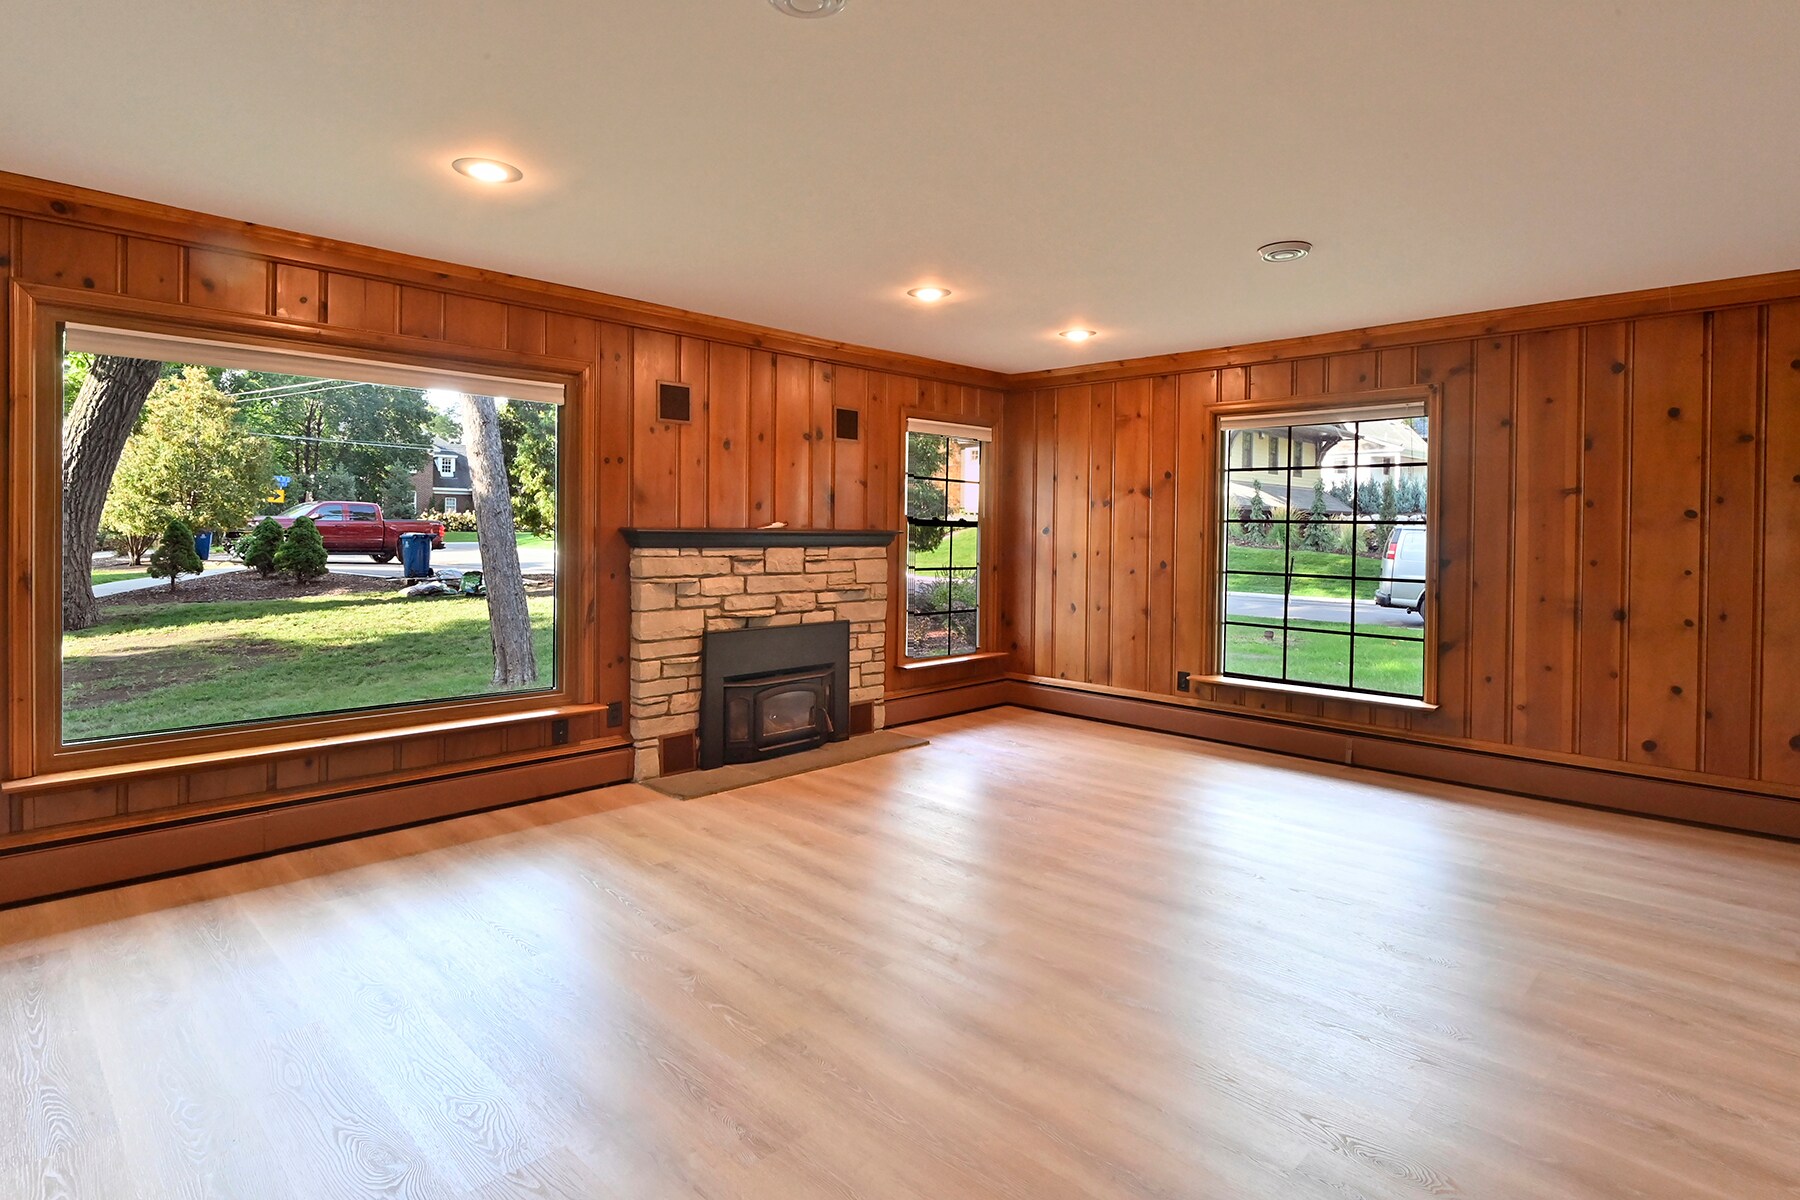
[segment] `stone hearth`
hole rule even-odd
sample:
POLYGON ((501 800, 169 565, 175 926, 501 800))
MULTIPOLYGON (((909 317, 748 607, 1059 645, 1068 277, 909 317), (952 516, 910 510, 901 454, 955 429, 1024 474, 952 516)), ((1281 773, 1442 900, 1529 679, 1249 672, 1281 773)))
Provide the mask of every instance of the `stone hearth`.
MULTIPOLYGON (((662 775, 662 739, 698 732, 704 634, 711 631, 843 621, 850 624, 850 704, 872 706, 873 729, 884 725, 885 644, 888 603, 888 549, 878 544, 816 544, 822 535, 807 535, 815 544, 767 545, 633 545, 631 552, 631 725, 635 756, 634 775, 641 780, 662 775)), ((665 531, 665 537, 645 537, 645 531, 628 531, 634 542, 706 540, 706 531, 665 531)), ((729 531, 740 541, 750 540, 748 531, 729 531)))

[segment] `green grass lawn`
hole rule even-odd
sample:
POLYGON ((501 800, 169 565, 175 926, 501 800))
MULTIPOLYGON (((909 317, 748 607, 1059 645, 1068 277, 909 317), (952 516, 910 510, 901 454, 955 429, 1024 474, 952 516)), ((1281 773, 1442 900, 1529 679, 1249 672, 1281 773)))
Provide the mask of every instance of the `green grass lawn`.
MULTIPOLYGON (((1295 578, 1290 595, 1349 598, 1353 584, 1357 598, 1371 600, 1378 586, 1383 559, 1313 551, 1296 551, 1291 569, 1297 573, 1331 576, 1336 578, 1295 578)), ((1227 551, 1227 571, 1281 572, 1287 570, 1285 549, 1229 545, 1227 551)), ((1282 593, 1283 581, 1275 576, 1228 575, 1227 589, 1236 592, 1282 593)))
MULTIPOLYGON (((162 604, 109 608, 103 625, 64 635, 64 740, 77 741, 488 694, 493 664, 486 605, 472 599, 407 600, 390 594, 353 594, 260 601, 162 604)), ((541 687, 553 683, 552 597, 530 599, 541 687)))
MULTIPOLYGON (((516 538, 517 545, 521 547, 554 547, 554 538, 530 533, 519 533, 516 538)), ((478 534, 474 532, 463 532, 449 531, 444 534, 445 544, 460 543, 474 543, 478 541, 478 534)))
MULTIPOLYGON (((1355 642, 1354 679, 1351 672, 1351 639, 1343 633, 1348 626, 1309 621, 1292 621, 1286 643, 1285 678, 1287 682, 1333 687, 1350 687, 1416 695, 1423 692, 1424 645, 1421 637, 1411 635, 1400 641, 1358 637, 1355 642)), ((1280 629, 1225 625, 1225 672, 1283 679, 1283 641, 1280 629)), ((1382 628, 1380 632, 1404 632, 1382 628)))
POLYGON ((942 568, 950 566, 953 541, 957 567, 975 568, 979 561, 978 529, 960 530, 952 530, 937 547, 928 551, 915 551, 908 548, 908 565, 927 568, 942 568))
POLYGON ((143 568, 123 568, 115 569, 96 570, 92 574, 92 585, 97 586, 123 580, 141 578, 147 574, 143 568))

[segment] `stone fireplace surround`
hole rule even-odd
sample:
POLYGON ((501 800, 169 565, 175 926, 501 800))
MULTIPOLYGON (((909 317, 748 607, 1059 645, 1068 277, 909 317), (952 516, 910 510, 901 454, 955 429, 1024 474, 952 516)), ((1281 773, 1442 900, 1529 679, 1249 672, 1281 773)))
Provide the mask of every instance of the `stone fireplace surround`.
POLYGON ((696 736, 699 726, 703 641, 706 632, 839 621, 850 625, 850 705, 869 707, 871 729, 884 726, 885 663, 890 531, 635 529, 623 531, 630 548, 631 734, 634 746, 634 779, 643 780, 663 775, 663 740, 696 736))

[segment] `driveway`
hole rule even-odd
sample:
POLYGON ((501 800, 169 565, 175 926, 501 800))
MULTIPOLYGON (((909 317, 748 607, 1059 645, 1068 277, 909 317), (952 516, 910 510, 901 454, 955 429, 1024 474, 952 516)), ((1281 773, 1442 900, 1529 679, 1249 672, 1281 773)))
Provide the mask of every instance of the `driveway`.
MULTIPOLYGON (((1351 600, 1344 598, 1294 596, 1285 598, 1287 619, 1317 621, 1348 624, 1351 618, 1351 600)), ((1280 619, 1284 612, 1284 598, 1281 594, 1230 592, 1226 597, 1227 614, 1233 616, 1280 619)), ((1355 621, 1358 626, 1387 626, 1418 630, 1423 628, 1424 618, 1397 608, 1384 608, 1369 600, 1356 600, 1355 605, 1355 621)))

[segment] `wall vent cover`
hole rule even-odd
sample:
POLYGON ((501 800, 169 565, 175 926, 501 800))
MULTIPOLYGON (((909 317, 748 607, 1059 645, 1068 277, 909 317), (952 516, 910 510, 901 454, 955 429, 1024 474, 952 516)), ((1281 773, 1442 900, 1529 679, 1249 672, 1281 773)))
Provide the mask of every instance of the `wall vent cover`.
POLYGON ((860 411, 854 408, 838 407, 835 411, 836 439, 854 441, 859 440, 860 411))
POLYGON ((657 385, 657 409, 658 419, 665 422, 687 422, 691 420, 691 386, 677 382, 659 381, 657 385))

